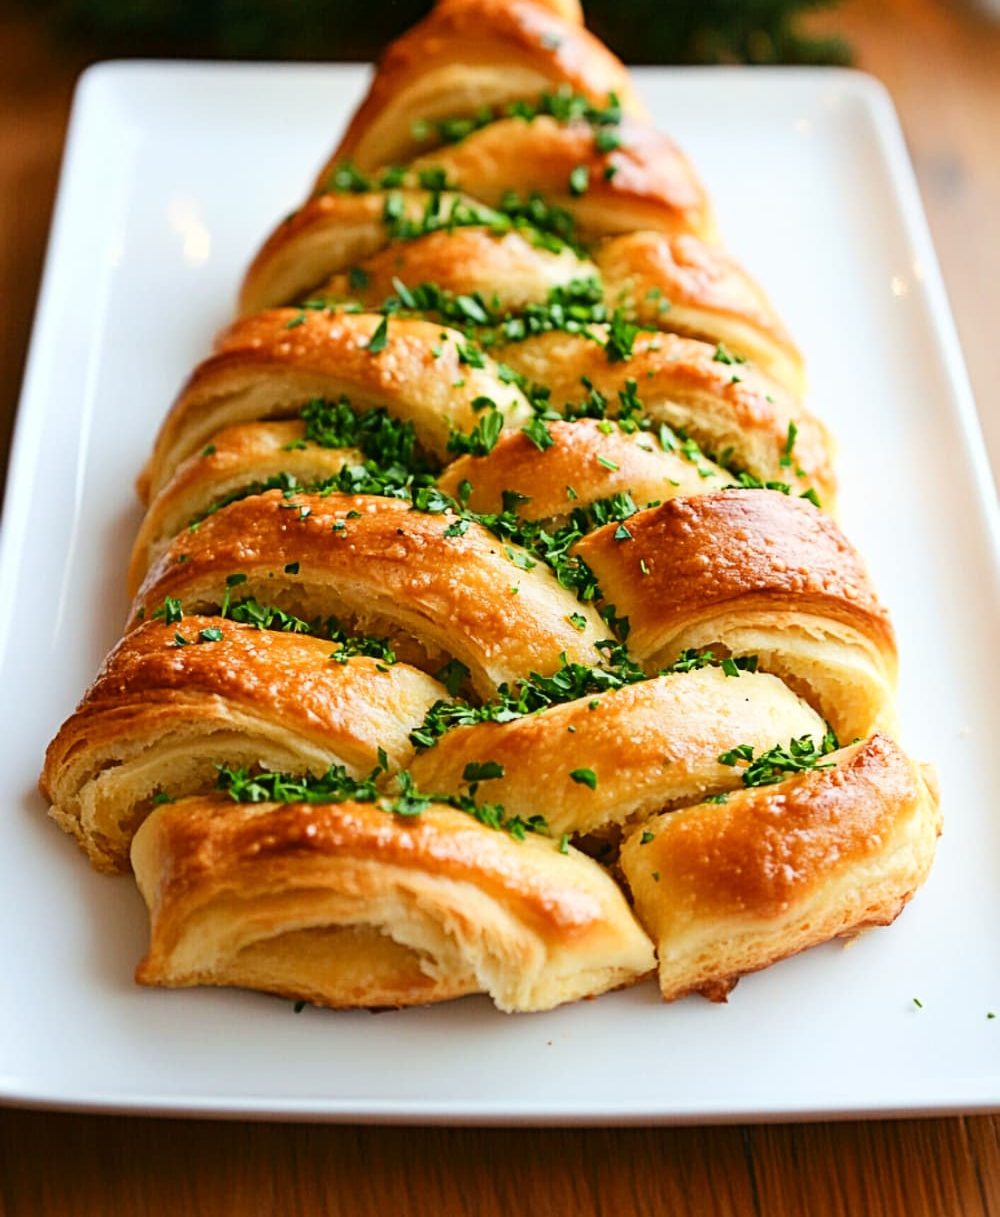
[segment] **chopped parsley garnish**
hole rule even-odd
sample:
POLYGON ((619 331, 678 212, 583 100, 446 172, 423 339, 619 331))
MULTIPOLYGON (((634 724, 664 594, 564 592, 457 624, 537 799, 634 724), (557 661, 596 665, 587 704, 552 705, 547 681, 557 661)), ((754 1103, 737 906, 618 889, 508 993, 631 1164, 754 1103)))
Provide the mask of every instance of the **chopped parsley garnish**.
POLYGON ((717 344, 713 357, 713 361, 728 365, 732 365, 743 364, 747 362, 745 358, 729 351, 722 342, 717 344))
POLYGON ((443 667, 434 674, 439 681, 443 683, 452 697, 457 697, 463 685, 469 678, 471 674, 469 668, 458 660, 453 658, 448 661, 443 667))
POLYGON ((585 165, 581 164, 574 167, 569 175, 568 182, 568 186, 570 194, 577 197, 586 193, 589 187, 589 168, 585 165))
POLYGON ((447 444, 448 451, 457 455, 470 455, 478 457, 486 456, 493 451, 504 425, 504 416, 497 407, 493 406, 490 410, 482 414, 471 431, 466 433, 453 428, 447 444))
POLYGON ((717 657, 712 648, 706 648, 700 651, 695 648, 687 648, 681 652, 670 666, 663 671, 670 673, 688 672, 711 666, 721 666, 726 676, 738 676, 743 672, 756 673, 759 661, 757 655, 717 657))
MULTIPOLYGON (((607 129, 619 125, 622 119, 621 105, 615 93, 609 93, 605 107, 595 106, 591 100, 564 84, 553 92, 544 92, 534 100, 518 99, 496 110, 486 106, 479 108, 473 115, 430 121, 421 119, 412 124, 411 131, 415 139, 423 141, 435 134, 439 143, 452 144, 460 142, 476 131, 502 118, 519 118, 529 123, 540 117, 550 117, 563 124, 583 121, 595 128, 595 143, 602 137, 611 134, 607 129)), ((557 49, 562 40, 556 35, 544 34, 540 42, 548 49, 557 49)))
POLYGON ((162 604, 152 613, 152 618, 161 620, 168 625, 175 624, 181 621, 183 617, 181 601, 175 597, 166 596, 162 604))
POLYGON ((463 772, 463 781, 468 782, 476 782, 504 777, 505 771, 503 764, 491 760, 484 762, 470 762, 465 765, 463 772))
POLYGON ((383 315, 371 337, 368 344, 367 349, 369 353, 374 354, 378 353, 385 349, 387 344, 388 332, 388 316, 383 315))
POLYGON ((591 768, 578 768, 570 771, 569 776, 574 783, 585 785, 592 790, 596 790, 597 786, 597 775, 591 768))
POLYGON ((395 774, 398 793, 380 794, 378 780, 387 770, 387 757, 381 751, 379 764, 365 777, 358 779, 351 776, 344 767, 334 764, 322 775, 294 775, 273 771, 256 771, 219 765, 218 788, 227 793, 235 802, 254 803, 272 802, 321 804, 351 801, 376 804, 381 810, 404 817, 418 816, 435 803, 442 803, 468 814, 488 828, 505 831, 516 840, 523 841, 528 832, 547 835, 549 829, 542 815, 506 817, 503 805, 495 803, 478 803, 473 795, 428 794, 418 791, 406 771, 395 774))
MULTIPOLYGON (((418 747, 429 748, 451 728, 483 722, 509 722, 547 708, 645 680, 647 675, 627 655, 621 644, 608 640, 596 645, 603 656, 603 662, 593 667, 569 661, 564 654, 559 668, 549 676, 533 672, 524 680, 513 686, 502 684, 493 698, 478 707, 463 701, 450 702, 438 701, 429 710, 420 726, 410 733, 410 741, 418 747)), ((595 698, 591 704, 595 708, 600 702, 595 698)))
POLYGON ((554 441, 550 432, 543 419, 536 415, 529 423, 520 429, 540 452, 553 446, 554 441))
POLYGON ((642 327, 626 319, 624 311, 619 307, 613 313, 605 346, 605 351, 609 362, 619 362, 628 360, 632 357, 635 340, 642 327))
POLYGON ((763 752, 755 758, 753 747, 747 744, 740 745, 721 754, 718 759, 720 764, 734 766, 745 763, 742 775, 743 785, 747 787, 765 786, 783 781, 790 774, 832 767, 832 762, 823 762, 823 758, 838 748, 839 744, 833 731, 828 728, 819 744, 809 734, 790 741, 787 748, 779 745, 763 752))
POLYGON ((785 444, 780 462, 782 466, 787 467, 792 463, 791 459, 798 431, 797 425, 794 421, 790 421, 788 425, 787 435, 785 444))

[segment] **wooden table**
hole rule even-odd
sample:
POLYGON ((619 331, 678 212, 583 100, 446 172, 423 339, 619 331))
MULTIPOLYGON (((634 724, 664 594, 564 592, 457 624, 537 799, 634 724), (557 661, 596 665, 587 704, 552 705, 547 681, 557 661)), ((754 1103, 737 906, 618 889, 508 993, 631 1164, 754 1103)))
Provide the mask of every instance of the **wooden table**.
MULTIPOLYGON (((794 1126, 575 1131, 402 1129, 205 1123, 0 1111, 0 1217, 112 1217, 253 1215, 383 1217, 456 1214, 585 1217, 590 1214, 794 1215, 1000 1217, 1000 1117, 794 1126)), ((902 114, 993 454, 1000 466, 1000 420, 994 389, 1000 378, 1000 345, 996 333, 1000 255, 996 218, 1000 211, 1000 31, 946 0, 850 0, 838 14, 815 18, 815 24, 847 33, 863 66, 886 81, 902 114)), ((0 333, 0 452, 13 414, 43 253, 72 86, 79 64, 48 46, 35 21, 0 16, 0 295, 7 305, 0 333)))

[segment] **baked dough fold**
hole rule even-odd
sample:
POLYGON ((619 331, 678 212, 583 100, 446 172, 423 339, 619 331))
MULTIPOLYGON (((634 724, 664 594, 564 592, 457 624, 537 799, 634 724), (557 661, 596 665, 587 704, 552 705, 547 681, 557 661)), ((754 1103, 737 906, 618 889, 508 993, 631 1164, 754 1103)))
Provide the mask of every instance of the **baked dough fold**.
POLYGON ((640 820, 654 812, 738 786, 740 773, 717 758, 738 740, 763 750, 807 734, 821 740, 825 727, 818 715, 774 676, 744 672, 731 678, 715 667, 663 676, 554 707, 507 723, 482 723, 453 730, 413 761, 409 771, 419 789, 454 794, 467 791, 466 767, 491 762, 503 771, 499 777, 479 782, 479 797, 502 803, 509 814, 527 816, 543 812, 553 833, 585 834, 640 820), (585 766, 588 780, 581 780, 581 766, 585 766))
POLYGON ((524 432, 503 433, 491 453, 485 456, 464 456, 452 462, 437 480, 442 491, 456 498, 464 482, 469 484, 467 505, 476 512, 496 512, 502 510, 505 492, 518 494, 518 512, 522 519, 560 521, 577 510, 620 494, 629 494, 638 507, 680 496, 691 496, 717 491, 733 484, 731 476, 701 454, 681 455, 684 446, 676 439, 676 450, 665 449, 657 432, 627 432, 596 419, 582 419, 570 422, 552 421, 544 423, 551 444, 543 450, 524 432))
POLYGON ((392 416, 412 424, 424 450, 444 460, 452 430, 471 431, 479 418, 473 403, 487 397, 514 427, 530 420, 533 411, 516 385, 502 379, 492 361, 484 357, 482 367, 463 362, 464 335, 423 319, 394 317, 387 322, 379 315, 278 308, 235 323, 217 338, 215 353, 195 369, 163 423, 140 488, 149 496, 156 496, 181 462, 203 448, 221 428, 239 423, 288 417, 316 398, 346 399, 358 410, 385 407, 392 416), (384 323, 384 347, 368 349, 384 323))
POLYGON ((735 655, 758 654, 761 668, 779 675, 812 704, 845 742, 895 727, 894 693, 897 663, 894 634, 886 612, 877 599, 861 559, 833 521, 804 500, 773 491, 735 489, 693 498, 672 500, 628 520, 629 541, 616 541, 613 526, 605 526, 580 540, 574 548, 596 574, 605 596, 629 622, 629 650, 650 672, 670 664, 683 650, 718 646, 735 655))
POLYGON ((170 626, 152 620, 131 633, 113 650, 76 710, 64 723, 47 750, 40 786, 55 821, 78 841, 96 867, 106 870, 127 869, 130 838, 157 799, 214 790, 219 763, 322 775, 331 764, 343 765, 353 777, 364 777, 380 763, 380 748, 391 766, 406 765, 414 750, 407 737, 435 702, 448 696, 442 685, 411 666, 359 656, 337 662, 335 646, 324 639, 255 628, 215 617, 187 616, 170 626))
POLYGON ((623 64, 577 21, 566 20, 551 6, 524 0, 444 0, 422 21, 398 39, 384 53, 365 100, 355 114, 334 155, 318 177, 317 189, 321 189, 334 165, 347 161, 366 173, 379 166, 408 160, 433 139, 433 126, 420 138, 413 128, 417 119, 427 124, 475 115, 486 107, 500 110, 508 104, 564 86, 602 106, 613 93, 627 112, 645 115, 623 64))
POLYGON ((777 784, 735 791, 724 804, 703 803, 657 817, 629 836, 622 847, 620 863, 634 897, 639 916, 657 943, 661 992, 667 1001, 697 990, 713 1000, 723 1000, 740 976, 836 936, 892 922, 928 874, 941 824, 934 771, 913 762, 886 736, 878 735, 825 758, 829 766, 794 776, 777 784))
POLYGON ((133 868, 151 914, 151 947, 135 973, 140 983, 173 986, 200 984, 244 985, 338 1007, 409 1005, 483 991, 504 1011, 539 1011, 634 982, 654 968, 653 950, 615 883, 597 864, 571 848, 562 854, 555 841, 530 834, 521 842, 447 806, 433 805, 415 817, 403 819, 372 803, 238 805, 220 798, 188 800, 156 810, 136 836, 132 849, 133 868))
POLYGON ((364 455, 356 448, 331 448, 305 441, 305 424, 299 420, 241 424, 228 427, 214 435, 205 449, 183 460, 149 506, 133 546, 128 575, 128 593, 134 596, 148 568, 175 536, 225 500, 255 486, 265 487, 270 479, 283 478, 288 488, 303 487, 334 477, 344 466, 364 463, 364 455))
POLYGON ((553 403, 579 402, 594 388, 610 400, 611 408, 629 381, 634 381, 647 416, 693 438, 709 456, 731 463, 762 481, 785 483, 798 493, 814 490, 826 510, 833 511, 836 485, 832 467, 832 443, 825 427, 790 394, 753 367, 735 362, 729 353, 700 341, 666 333, 638 333, 628 358, 611 362, 599 343, 570 333, 549 332, 498 348, 496 356, 533 381, 549 386, 553 403))
POLYGON ((239 579, 237 591, 305 618, 335 616, 361 632, 390 636, 400 656, 435 671, 452 657, 470 669, 472 686, 483 698, 535 671, 547 673, 558 669, 562 657, 591 666, 601 658, 595 646, 608 632, 593 608, 578 601, 546 567, 515 546, 500 541, 479 524, 463 522, 449 512, 429 515, 397 499, 334 494, 285 496, 273 491, 231 504, 205 520, 196 533, 178 538, 149 572, 134 601, 132 626, 151 614, 169 597, 179 600, 187 612, 219 611, 234 578, 239 579))

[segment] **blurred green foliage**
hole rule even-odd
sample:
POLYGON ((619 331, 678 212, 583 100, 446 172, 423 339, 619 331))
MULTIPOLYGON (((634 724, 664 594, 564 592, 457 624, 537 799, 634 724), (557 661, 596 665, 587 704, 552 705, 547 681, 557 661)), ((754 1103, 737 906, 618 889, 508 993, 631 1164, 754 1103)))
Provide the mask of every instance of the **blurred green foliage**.
MULTIPOLYGON (((31 11, 47 10, 59 36, 93 56, 172 55, 261 59, 369 59, 431 7, 427 0, 219 0, 47 0, 33 0, 31 11)), ((629 63, 845 63, 850 57, 846 46, 839 38, 812 38, 801 30, 799 18, 809 10, 832 7, 838 0, 584 0, 589 26, 629 63)))

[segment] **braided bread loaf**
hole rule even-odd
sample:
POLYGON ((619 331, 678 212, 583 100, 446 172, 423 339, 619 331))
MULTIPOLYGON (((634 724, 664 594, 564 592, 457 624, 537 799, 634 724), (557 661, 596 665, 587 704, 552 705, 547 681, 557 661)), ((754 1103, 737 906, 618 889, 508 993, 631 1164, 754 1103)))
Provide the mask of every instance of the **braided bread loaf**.
POLYGON ((740 976, 833 936, 892 920, 928 873, 940 824, 933 771, 910 761, 896 743, 894 632, 858 556, 835 522, 830 436, 805 407, 803 359, 760 288, 720 246, 705 192, 681 151, 651 127, 622 65, 584 29, 576 0, 440 0, 430 15, 386 52, 367 96, 306 202, 268 237, 242 283, 237 317, 177 395, 138 484, 147 510, 128 568, 133 607, 124 637, 49 748, 40 785, 56 820, 103 870, 133 871, 151 915, 151 945, 136 978, 147 985, 241 985, 336 1007, 420 1004, 484 991, 505 1011, 537 1010, 635 982, 657 970, 665 999, 694 991, 722 1000, 740 976))

